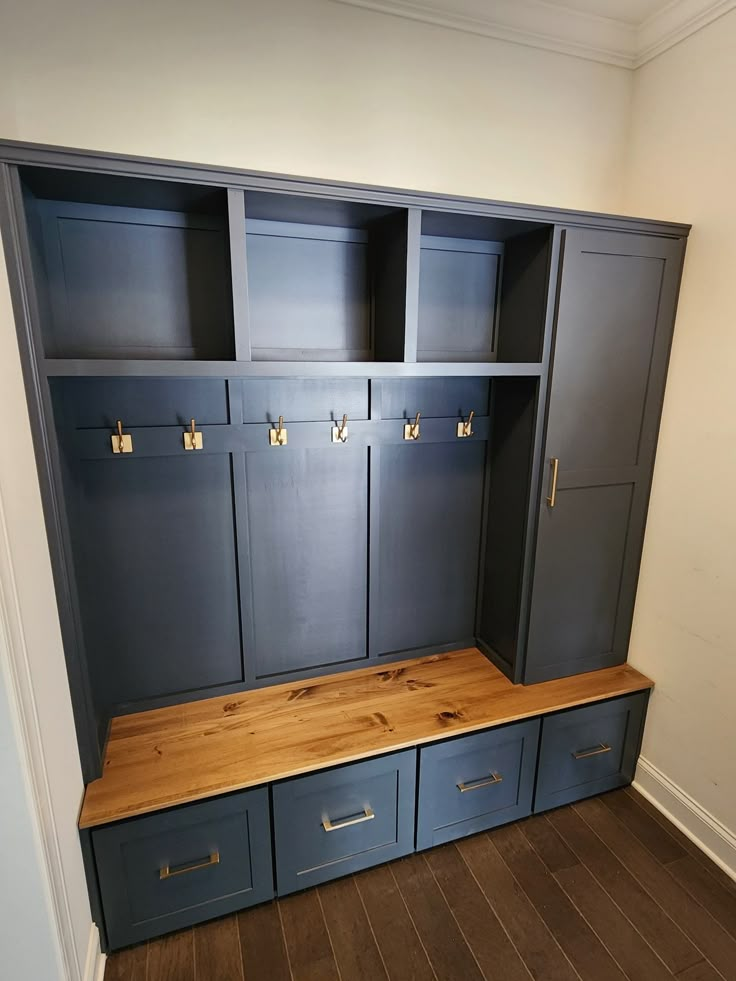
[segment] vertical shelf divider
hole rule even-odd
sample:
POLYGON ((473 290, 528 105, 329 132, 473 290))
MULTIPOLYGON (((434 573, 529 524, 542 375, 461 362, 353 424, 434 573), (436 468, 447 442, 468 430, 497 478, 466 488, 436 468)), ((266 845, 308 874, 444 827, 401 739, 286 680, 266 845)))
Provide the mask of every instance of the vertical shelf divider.
POLYGON ((230 251, 234 332, 235 356, 236 361, 252 361, 251 352, 247 270, 245 192, 241 189, 228 188, 227 194, 228 208, 228 220, 230 251))
POLYGON ((409 208, 407 218, 406 257, 406 289, 404 339, 404 354, 403 359, 405 363, 417 363, 418 328, 419 294, 420 257, 421 239, 421 210, 417 208, 409 208))

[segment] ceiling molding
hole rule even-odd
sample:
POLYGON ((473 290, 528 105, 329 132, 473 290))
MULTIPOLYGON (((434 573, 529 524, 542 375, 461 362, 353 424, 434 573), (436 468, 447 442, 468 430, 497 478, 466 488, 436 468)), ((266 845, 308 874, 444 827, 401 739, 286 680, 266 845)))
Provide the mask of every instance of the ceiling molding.
POLYGON ((735 8, 736 0, 673 0, 639 24, 618 18, 584 12, 541 0, 481 0, 333 0, 340 3, 465 32, 569 55, 629 69, 637 68, 735 8))

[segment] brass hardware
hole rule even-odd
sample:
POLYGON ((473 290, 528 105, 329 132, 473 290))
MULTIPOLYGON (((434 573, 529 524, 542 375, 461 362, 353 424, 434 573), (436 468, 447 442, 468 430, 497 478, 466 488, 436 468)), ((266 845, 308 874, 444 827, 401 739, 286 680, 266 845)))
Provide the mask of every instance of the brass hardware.
POLYGON ((559 459, 554 457, 550 459, 551 473, 551 484, 550 493, 546 500, 550 508, 551 509, 555 507, 556 500, 558 473, 559 463, 559 459))
POLYGON ((190 424, 190 430, 183 434, 184 450, 201 450, 203 447, 203 433, 196 431, 195 419, 191 419, 190 424))
POLYGON ((325 832, 331 832, 338 829, 362 823, 374 819, 375 815, 370 806, 366 805, 362 815, 353 816, 334 822, 327 817, 323 818, 322 825, 325 832))
POLYGON ((502 782, 503 778, 500 774, 493 772, 489 778, 481 779, 471 782, 467 784, 463 782, 458 783, 457 786, 460 792, 463 793, 502 782))
POLYGON ((598 746, 571 753, 574 759, 579 760, 607 753, 611 751, 611 746, 601 742, 598 746))
POLYGON ((133 453, 132 435, 123 433, 123 425, 121 420, 117 420, 116 426, 117 428, 117 434, 111 436, 112 453, 118 454, 133 453))
POLYGON ((404 440, 418 440, 420 437, 420 412, 417 412, 414 422, 405 424, 404 429, 404 440))
POLYGON ((160 880, 167 879, 182 874, 198 870, 219 864, 220 860, 220 856, 219 851, 212 851, 209 856, 208 859, 191 864, 172 869, 168 864, 164 866, 160 869, 160 880))
POLYGON ((331 431, 331 437, 333 443, 339 442, 344 443, 347 441, 348 437, 347 414, 343 415, 342 423, 334 426, 331 431))
POLYGON ((457 431, 456 429, 457 438, 465 438, 473 436, 474 434, 472 427, 472 422, 474 415, 474 410, 471 410, 467 421, 461 421, 457 423, 457 431))
POLYGON ((282 446, 287 444, 288 440, 288 430, 283 425, 283 416, 279 416, 278 425, 277 429, 273 428, 269 430, 269 442, 271 446, 282 446))

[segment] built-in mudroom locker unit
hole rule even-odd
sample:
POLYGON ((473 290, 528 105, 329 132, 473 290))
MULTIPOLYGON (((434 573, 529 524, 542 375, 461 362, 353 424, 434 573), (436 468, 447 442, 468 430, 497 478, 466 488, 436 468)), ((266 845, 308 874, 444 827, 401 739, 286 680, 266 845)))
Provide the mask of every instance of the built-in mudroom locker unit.
POLYGON ((78 819, 94 914, 108 950, 127 945, 631 781, 653 682, 625 664, 687 226, 5 142, 0 144, 2 229, 26 383, 86 792, 78 819))

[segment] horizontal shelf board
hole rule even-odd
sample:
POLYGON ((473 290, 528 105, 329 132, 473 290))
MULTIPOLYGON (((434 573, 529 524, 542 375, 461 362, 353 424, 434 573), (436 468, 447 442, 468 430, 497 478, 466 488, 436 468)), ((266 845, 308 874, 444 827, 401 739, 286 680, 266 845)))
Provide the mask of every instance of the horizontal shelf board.
POLYGON ((346 377, 374 378, 463 376, 476 377, 539 377, 545 365, 535 362, 426 362, 416 363, 365 361, 360 362, 252 361, 167 361, 143 360, 46 359, 43 363, 47 377, 211 377, 228 378, 251 377, 297 377, 301 378, 346 377))
POLYGON ((193 702, 114 718, 111 724, 102 777, 87 786, 79 825, 86 828, 357 760, 649 688, 654 683, 627 664, 530 686, 515 686, 474 647, 460 651, 404 661, 193 702))

